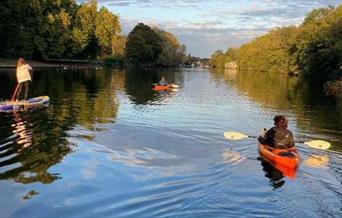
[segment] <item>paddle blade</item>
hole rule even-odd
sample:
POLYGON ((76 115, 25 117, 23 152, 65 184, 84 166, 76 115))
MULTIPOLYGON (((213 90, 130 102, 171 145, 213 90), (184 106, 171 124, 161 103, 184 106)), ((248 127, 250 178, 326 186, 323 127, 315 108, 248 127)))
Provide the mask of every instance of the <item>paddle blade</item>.
POLYGON ((225 132, 224 135, 225 138, 231 140, 239 140, 244 138, 248 138, 248 135, 243 134, 238 132, 225 132))
POLYGON ((178 88, 179 86, 175 84, 171 84, 171 87, 174 88, 178 88))
POLYGON ((322 140, 311 140, 313 141, 304 142, 304 144, 305 144, 312 148, 324 150, 328 149, 331 145, 330 143, 322 140))
POLYGON ((309 155, 309 157, 308 158, 304 160, 304 164, 307 166, 314 168, 327 168, 327 167, 329 163, 329 159, 328 155, 309 155))

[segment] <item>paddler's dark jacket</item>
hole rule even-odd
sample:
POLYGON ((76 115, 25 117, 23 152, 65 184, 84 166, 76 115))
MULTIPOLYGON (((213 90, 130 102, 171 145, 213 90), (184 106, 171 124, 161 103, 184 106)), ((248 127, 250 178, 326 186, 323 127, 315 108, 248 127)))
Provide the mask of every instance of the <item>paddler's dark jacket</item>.
POLYGON ((294 139, 292 132, 286 129, 283 129, 278 127, 274 127, 272 128, 266 132, 265 137, 260 136, 258 139, 260 143, 268 145, 272 147, 279 148, 290 148, 295 146, 294 139))

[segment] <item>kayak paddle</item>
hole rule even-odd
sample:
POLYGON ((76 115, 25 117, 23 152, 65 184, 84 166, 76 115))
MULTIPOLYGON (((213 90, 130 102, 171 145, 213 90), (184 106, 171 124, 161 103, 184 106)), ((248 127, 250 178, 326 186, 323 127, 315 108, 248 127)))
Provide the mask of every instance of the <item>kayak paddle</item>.
MULTIPOLYGON (((307 145, 312 148, 324 150, 328 149, 331 145, 330 143, 322 140, 312 140, 310 141, 294 141, 297 143, 302 143, 307 145)), ((257 138, 256 136, 252 136, 246 135, 242 133, 236 132, 225 132, 224 135, 225 138, 231 140, 239 140, 245 138, 257 138)))

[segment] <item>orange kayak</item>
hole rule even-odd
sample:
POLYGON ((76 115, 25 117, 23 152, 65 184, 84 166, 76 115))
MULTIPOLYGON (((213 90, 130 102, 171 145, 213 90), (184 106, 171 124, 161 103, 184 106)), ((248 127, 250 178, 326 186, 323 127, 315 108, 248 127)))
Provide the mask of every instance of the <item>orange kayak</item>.
POLYGON ((260 153, 262 158, 269 162, 276 167, 278 166, 284 168, 284 167, 293 169, 298 168, 298 167, 300 163, 300 155, 296 148, 282 149, 273 148, 259 143, 259 151, 260 153))
POLYGON ((161 86, 163 85, 155 85, 153 89, 153 90, 158 91, 169 90, 167 89, 171 88, 171 85, 161 86))

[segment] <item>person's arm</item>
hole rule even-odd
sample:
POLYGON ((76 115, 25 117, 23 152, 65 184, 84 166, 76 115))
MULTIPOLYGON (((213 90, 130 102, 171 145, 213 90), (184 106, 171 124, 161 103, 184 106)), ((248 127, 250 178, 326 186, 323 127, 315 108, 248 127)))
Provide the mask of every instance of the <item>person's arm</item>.
POLYGON ((28 64, 27 63, 27 67, 31 77, 31 82, 33 79, 33 68, 28 64))
POLYGON ((259 135, 258 140, 261 144, 264 144, 265 142, 267 130, 266 128, 263 128, 259 135))
POLYGON ((295 146, 295 142, 294 139, 293 134, 290 130, 289 132, 289 137, 288 141, 289 139, 288 146, 290 148, 291 148, 295 146))
POLYGON ((275 132, 273 131, 275 131, 274 128, 269 129, 267 132, 266 132, 264 137, 262 137, 261 142, 259 139, 260 143, 265 144, 272 147, 275 145, 273 145, 274 143, 274 138, 273 140, 275 132))

